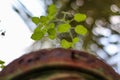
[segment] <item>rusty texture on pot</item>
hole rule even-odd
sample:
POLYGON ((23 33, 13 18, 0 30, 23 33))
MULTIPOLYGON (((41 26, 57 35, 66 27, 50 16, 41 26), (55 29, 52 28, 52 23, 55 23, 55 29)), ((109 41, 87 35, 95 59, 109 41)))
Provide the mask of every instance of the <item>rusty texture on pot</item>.
POLYGON ((110 66, 106 64, 102 61, 95 57, 95 56, 85 52, 71 49, 56 48, 54 49, 44 49, 26 54, 15 60, 5 67, 0 73, 0 80, 120 80, 120 75, 117 74, 110 66))

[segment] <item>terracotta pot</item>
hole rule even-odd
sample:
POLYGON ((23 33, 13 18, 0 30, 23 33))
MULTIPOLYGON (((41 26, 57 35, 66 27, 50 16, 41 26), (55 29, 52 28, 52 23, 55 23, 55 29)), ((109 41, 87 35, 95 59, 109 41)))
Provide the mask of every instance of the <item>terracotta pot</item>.
POLYGON ((32 52, 28 54, 26 54, 15 60, 5 67, 0 73, 0 80, 120 80, 120 75, 119 75, 108 65, 94 56, 94 55, 81 51, 76 50, 59 48, 54 48, 56 49, 44 49, 37 51, 32 52))

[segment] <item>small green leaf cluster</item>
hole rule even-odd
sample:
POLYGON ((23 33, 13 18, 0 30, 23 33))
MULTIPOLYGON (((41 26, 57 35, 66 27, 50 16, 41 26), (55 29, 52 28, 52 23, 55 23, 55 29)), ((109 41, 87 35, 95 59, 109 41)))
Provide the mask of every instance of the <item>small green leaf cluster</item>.
POLYGON ((57 10, 56 6, 53 4, 49 6, 48 9, 48 15, 44 16, 39 17, 41 18, 35 17, 33 17, 32 20, 37 26, 35 30, 34 31, 34 32, 31 37, 34 40, 38 40, 42 39, 45 35, 49 35, 47 36, 51 39, 59 38, 58 39, 60 38, 56 35, 58 34, 69 33, 70 36, 72 40, 70 41, 69 41, 65 39, 60 40, 60 44, 62 48, 74 48, 74 46, 78 41, 79 43, 79 35, 84 35, 82 36, 86 35, 88 31, 87 30, 84 26, 80 24, 75 26, 72 26, 70 23, 73 21, 75 21, 79 23, 85 21, 86 17, 86 15, 81 13, 77 13, 72 17, 74 18, 70 20, 66 20, 66 15, 67 17, 68 12, 63 12, 64 15, 63 18, 59 19, 56 18, 56 14, 57 10), (73 37, 71 30, 75 30, 74 31, 78 36, 73 37), (55 21, 58 21, 59 23, 60 24, 55 24, 55 21))
MULTIPOLYGON (((87 30, 84 26, 80 24, 75 26, 75 27, 70 25, 71 21, 73 21, 73 20, 77 22, 80 22, 85 21, 86 17, 86 15, 85 14, 77 13, 76 13, 73 18, 72 20, 68 20, 62 19, 64 23, 59 24, 57 27, 57 31, 60 33, 69 33, 71 37, 72 41, 69 41, 65 39, 62 39, 60 43, 63 48, 73 48, 76 46, 74 46, 78 41, 79 43, 79 35, 82 35, 83 35, 83 36, 87 34, 87 30), (74 37, 73 36, 71 32, 71 31, 73 28, 76 33, 77 35, 78 33, 78 36, 74 37)), ((64 14, 66 15, 65 11, 64 14)))
POLYGON ((50 39, 54 39, 56 36, 56 34, 55 25, 53 21, 55 17, 56 13, 57 10, 55 4, 54 6, 53 4, 49 6, 48 9, 48 14, 45 16, 41 16, 40 18, 38 17, 32 17, 32 21, 37 25, 36 30, 35 28, 34 32, 31 37, 33 40, 40 40, 41 39, 47 34, 50 39))
POLYGON ((0 68, 4 69, 2 68, 6 67, 4 65, 5 62, 1 60, 0 61, 0 68))

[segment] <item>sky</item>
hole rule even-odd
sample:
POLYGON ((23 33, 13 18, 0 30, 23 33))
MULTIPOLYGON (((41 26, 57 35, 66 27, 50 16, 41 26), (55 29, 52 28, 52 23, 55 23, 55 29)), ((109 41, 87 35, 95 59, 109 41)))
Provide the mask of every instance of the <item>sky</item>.
POLYGON ((27 52, 28 47, 34 42, 30 37, 32 33, 27 27, 27 26, 23 21, 19 15, 13 10, 11 6, 13 5, 11 4, 13 0, 0 0, 0 31, 5 31, 5 36, 0 35, 0 60, 1 60, 5 61, 5 65, 9 64, 10 62, 24 54, 26 52, 27 52))

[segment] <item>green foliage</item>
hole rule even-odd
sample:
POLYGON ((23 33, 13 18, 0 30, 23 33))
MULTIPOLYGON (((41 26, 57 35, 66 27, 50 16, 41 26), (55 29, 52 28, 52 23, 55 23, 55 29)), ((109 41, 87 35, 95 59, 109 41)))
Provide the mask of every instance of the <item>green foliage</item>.
POLYGON ((54 23, 50 23, 49 26, 49 28, 55 28, 55 24, 54 23))
POLYGON ((51 39, 55 39, 56 35, 56 31, 55 28, 52 28, 48 29, 48 37, 51 39))
POLYGON ((40 18, 38 17, 33 17, 32 20, 37 26, 33 33, 31 37, 34 40, 39 40, 43 38, 43 37, 47 35, 50 39, 57 39, 55 38, 59 39, 60 38, 56 35, 58 34, 69 33, 70 37, 71 37, 71 41, 65 40, 67 39, 62 39, 60 42, 61 47, 66 48, 74 48, 74 45, 79 42, 79 35, 82 35, 83 36, 87 34, 87 30, 84 26, 80 24, 75 27, 70 24, 73 20, 77 22, 81 22, 85 21, 86 17, 86 15, 85 14, 77 13, 72 17, 74 18, 70 20, 66 20, 66 16, 71 13, 66 12, 63 12, 64 16, 60 19, 56 18, 56 14, 57 10, 56 6, 53 4, 49 6, 48 9, 48 14, 45 16, 41 16, 40 18), (74 37, 73 36, 71 32, 71 30, 75 30, 73 31, 78 35, 74 37), (54 23, 57 21, 59 24, 54 23))
POLYGON ((4 65, 5 62, 1 60, 0 61, 0 68, 4 69, 2 68, 6 67, 4 65))
POLYGON ((78 22, 80 22, 85 21, 86 17, 86 15, 84 14, 78 13, 74 15, 74 20, 78 22))
POLYGON ((37 17, 33 17, 32 20, 36 25, 39 23, 40 19, 37 17))
POLYGON ((41 16, 40 19, 40 23, 44 25, 47 24, 48 19, 49 20, 47 16, 41 16))
POLYGON ((63 48, 70 48, 72 46, 72 42, 67 41, 67 40, 64 39, 60 41, 62 42, 60 43, 63 48))
POLYGON ((53 5, 53 4, 49 6, 48 9, 48 15, 44 16, 40 16, 40 18, 38 17, 32 17, 32 21, 37 25, 36 30, 35 28, 34 32, 31 37, 33 40, 38 40, 42 39, 45 35, 46 33, 50 39, 54 39, 56 36, 56 31, 54 27, 56 25, 50 21, 53 21, 54 19, 56 14, 56 10, 57 10, 55 5, 53 5))
POLYGON ((87 29, 82 25, 78 25, 75 27, 75 31, 77 34, 84 35, 87 33, 87 29))
POLYGON ((72 25, 68 24, 65 23, 63 24, 58 25, 58 32, 62 33, 67 32, 70 30, 71 26, 72 25))
POLYGON ((79 38, 77 37, 76 37, 72 39, 72 42, 75 43, 79 42, 79 38))
POLYGON ((34 34, 32 34, 31 38, 35 40, 39 40, 44 36, 44 32, 42 30, 38 30, 40 31, 34 32, 34 34))
POLYGON ((80 38, 76 37, 72 39, 72 42, 68 41, 64 39, 62 39, 60 45, 61 43, 62 48, 74 48, 74 43, 75 45, 78 41, 79 43, 79 39, 80 38))
POLYGON ((53 4, 48 7, 48 12, 50 16, 54 15, 56 13, 57 9, 55 5, 53 4))

